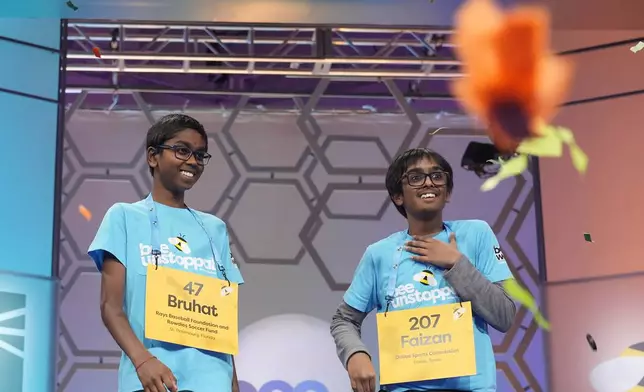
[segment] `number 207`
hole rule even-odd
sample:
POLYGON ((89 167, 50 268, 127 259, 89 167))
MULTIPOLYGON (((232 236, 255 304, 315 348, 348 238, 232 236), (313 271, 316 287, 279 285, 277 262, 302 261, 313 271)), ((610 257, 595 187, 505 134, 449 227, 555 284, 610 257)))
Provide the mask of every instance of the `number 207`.
POLYGON ((428 316, 414 317, 409 318, 409 321, 411 324, 410 330, 427 329, 436 327, 440 318, 440 314, 433 314, 428 316))

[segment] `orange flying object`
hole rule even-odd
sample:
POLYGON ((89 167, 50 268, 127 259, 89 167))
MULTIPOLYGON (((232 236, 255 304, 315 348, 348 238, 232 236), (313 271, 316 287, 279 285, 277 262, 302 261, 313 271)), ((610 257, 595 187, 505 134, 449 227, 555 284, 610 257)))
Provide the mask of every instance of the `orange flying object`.
POLYGON ((489 136, 498 149, 503 152, 514 152, 521 141, 530 137, 541 136, 539 129, 551 119, 568 91, 572 77, 573 69, 570 62, 553 54, 549 47, 549 14, 545 8, 534 6, 521 6, 509 11, 501 10, 492 0, 470 0, 459 9, 456 16, 454 42, 457 57, 462 61, 465 77, 454 81, 451 89, 466 110, 484 122, 489 136))

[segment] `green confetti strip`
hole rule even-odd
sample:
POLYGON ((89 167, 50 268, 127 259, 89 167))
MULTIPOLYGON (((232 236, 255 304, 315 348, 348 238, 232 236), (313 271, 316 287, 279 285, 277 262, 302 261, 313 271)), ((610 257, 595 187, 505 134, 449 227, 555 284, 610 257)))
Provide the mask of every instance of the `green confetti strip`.
POLYGON ((592 240, 591 235, 590 233, 584 233, 584 238, 586 242, 590 242, 593 243, 594 241, 592 240))
POLYGON ((508 295, 527 309, 534 315, 535 322, 543 329, 549 331, 550 329, 550 324, 541 313, 535 300, 529 291, 519 285, 517 281, 513 279, 503 281, 503 287, 508 295))
POLYGON ((631 52, 636 53, 643 49, 644 49, 644 42, 640 41, 635 45, 630 48, 631 52))
POLYGON ((500 168, 498 173, 494 176, 486 180, 481 186, 481 190, 485 192, 494 189, 503 180, 520 174, 528 168, 528 155, 520 155, 506 161, 499 160, 500 168))
POLYGON ((481 187, 482 192, 489 191, 493 189, 503 180, 520 174, 528 168, 528 156, 547 157, 552 158, 561 157, 563 153, 563 147, 567 144, 570 154, 572 163, 575 168, 580 174, 584 174, 587 169, 589 159, 585 152, 576 144, 573 133, 567 128, 545 125, 541 127, 541 136, 530 138, 523 141, 518 147, 516 151, 519 155, 507 161, 503 161, 499 162, 501 166, 499 173, 485 181, 481 187))

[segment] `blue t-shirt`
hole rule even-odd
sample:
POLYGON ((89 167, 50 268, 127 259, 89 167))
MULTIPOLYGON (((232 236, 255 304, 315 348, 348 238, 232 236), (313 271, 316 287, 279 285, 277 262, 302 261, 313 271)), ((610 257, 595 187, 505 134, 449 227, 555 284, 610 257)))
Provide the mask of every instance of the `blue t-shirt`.
MULTIPOLYGON (((108 210, 88 251, 98 269, 102 270, 105 252, 113 254, 126 268, 126 290, 124 302, 124 311, 135 334, 150 352, 171 369, 178 381, 178 389, 199 392, 230 392, 232 383, 232 359, 230 355, 146 339, 144 333, 147 265, 155 262, 152 255, 151 226, 145 201, 133 203, 117 203, 108 210)), ((155 202, 158 219, 160 254, 158 265, 224 279, 216 264, 222 264, 229 281, 243 284, 243 279, 238 268, 232 261, 228 236, 225 223, 216 216, 192 210, 201 220, 208 234, 188 209, 171 207, 155 202), (209 242, 212 237, 215 256, 209 242)), ((131 360, 123 353, 120 361, 118 381, 119 392, 131 392, 143 389, 131 360)))
MULTIPOLYGON (((435 266, 417 262, 411 259, 412 254, 404 251, 400 257, 399 247, 411 239, 406 230, 394 234, 369 246, 360 261, 351 284, 344 296, 344 301, 350 306, 362 312, 368 313, 375 309, 379 312, 384 312, 386 308, 387 287, 390 275, 394 273, 393 264, 401 257, 397 272, 394 297, 388 311, 393 311, 434 306, 460 302, 459 298, 443 276, 443 269, 435 266)), ((486 222, 478 220, 444 221, 444 230, 433 238, 447 242, 451 232, 455 232, 458 248, 484 276, 494 283, 511 278, 511 274, 493 231, 486 222)), ((474 314, 474 334, 476 357, 477 374, 472 376, 414 382, 401 384, 387 385, 387 391, 398 392, 409 390, 428 391, 439 389, 484 392, 496 392, 496 374, 495 359, 491 340, 488 334, 488 324, 482 319, 474 314)))

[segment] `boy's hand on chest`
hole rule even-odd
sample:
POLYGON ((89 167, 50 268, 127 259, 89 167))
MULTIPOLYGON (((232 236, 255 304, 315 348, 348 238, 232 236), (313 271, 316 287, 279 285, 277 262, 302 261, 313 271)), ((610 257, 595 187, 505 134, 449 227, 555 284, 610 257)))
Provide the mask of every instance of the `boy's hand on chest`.
POLYGON ((414 237, 414 239, 405 243, 404 249, 412 254, 412 260, 419 262, 436 266, 445 269, 450 269, 461 259, 462 255, 458 249, 456 241, 455 234, 451 232, 449 239, 449 244, 432 238, 428 238, 414 237))

